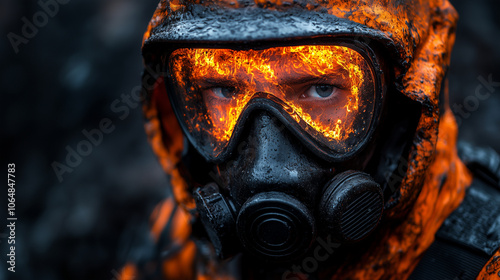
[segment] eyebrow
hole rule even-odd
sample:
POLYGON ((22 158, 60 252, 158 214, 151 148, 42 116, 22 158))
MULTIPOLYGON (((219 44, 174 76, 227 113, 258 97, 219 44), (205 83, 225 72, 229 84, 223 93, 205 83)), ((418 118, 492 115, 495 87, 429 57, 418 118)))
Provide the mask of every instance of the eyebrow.
MULTIPOLYGON (((291 65, 286 62, 277 64, 280 65, 274 69, 277 74, 276 82, 280 84, 302 84, 314 82, 320 82, 322 81, 327 82, 333 79, 340 79, 343 81, 347 81, 350 85, 350 82, 345 77, 349 75, 349 71, 340 65, 336 65, 331 71, 331 73, 321 74, 307 73, 307 71, 296 71, 291 65), (289 71, 279 71, 288 68, 289 71)), ((226 86, 237 86, 246 80, 237 79, 237 76, 226 76, 217 74, 210 77, 205 76, 196 78, 190 75, 189 79, 201 87, 226 86)))
POLYGON ((314 75, 301 75, 303 76, 297 78, 292 75, 288 75, 283 78, 279 78, 279 83, 292 84, 296 84, 295 85, 311 83, 313 82, 318 83, 324 82, 326 83, 334 79, 340 79, 344 82, 346 82, 350 84, 349 80, 344 79, 344 78, 341 73, 335 72, 335 73, 319 75, 318 76, 314 75))
POLYGON ((198 85, 198 86, 202 88, 213 87, 221 86, 220 87, 234 86, 238 86, 238 81, 229 79, 226 77, 221 76, 220 78, 208 78, 204 77, 196 78, 191 78, 191 81, 198 85))

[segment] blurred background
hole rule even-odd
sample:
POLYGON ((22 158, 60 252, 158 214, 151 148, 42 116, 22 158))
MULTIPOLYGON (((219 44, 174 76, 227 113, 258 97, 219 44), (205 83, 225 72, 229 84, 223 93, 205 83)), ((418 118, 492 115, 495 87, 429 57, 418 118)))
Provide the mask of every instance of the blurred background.
MULTIPOLYGON (((38 16, 39 29, 25 31, 34 36, 13 47, 11 31, 21 36, 26 19, 33 23, 33 18, 42 8, 36 1, 18 0, 0 0, 0 27, 2 34, 0 45, 0 67, 1 165, 7 173, 7 163, 16 163, 16 274, 7 272, 6 256, 7 252, 6 211, 6 188, 2 188, 0 208, 0 279, 102 279, 115 280, 125 260, 144 253, 151 244, 148 235, 148 217, 155 204, 168 195, 167 181, 146 141, 140 107, 133 101, 128 105, 129 113, 117 113, 112 110, 112 104, 124 105, 127 97, 140 85, 142 35, 159 0, 59 0, 58 11, 46 18, 38 16), (72 159, 75 165, 57 175, 53 166, 56 162, 65 164, 67 155, 86 139, 84 131, 91 132, 99 128, 101 120, 108 118, 114 131, 102 135, 98 145, 93 145, 85 157, 72 159)), ((500 82, 500 10, 497 0, 451 0, 461 16, 449 74, 450 86, 450 105, 460 122, 460 138, 481 146, 489 146, 500 152, 500 84, 482 88, 478 99, 476 89, 486 81, 500 82)))

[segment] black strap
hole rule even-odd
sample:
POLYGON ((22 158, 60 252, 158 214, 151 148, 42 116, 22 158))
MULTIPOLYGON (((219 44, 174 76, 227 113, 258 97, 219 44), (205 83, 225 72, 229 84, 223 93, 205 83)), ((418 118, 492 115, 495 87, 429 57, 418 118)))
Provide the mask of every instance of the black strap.
POLYGON ((475 279, 478 274, 489 259, 489 258, 486 254, 460 246, 452 242, 437 237, 436 239, 425 253, 423 257, 410 277, 409 280, 466 280, 475 279))
POLYGON ((496 151, 489 147, 480 147, 474 146, 466 142, 460 141, 457 147, 459 156, 461 159, 474 174, 475 176, 480 178, 494 187, 500 190, 500 155, 496 151))
POLYGON ((500 247, 500 189, 496 183, 499 179, 491 172, 478 174, 477 169, 495 171, 496 160, 491 160, 499 155, 493 155, 487 156, 483 153, 480 157, 472 155, 468 159, 475 159, 479 158, 488 159, 489 166, 485 166, 476 160, 466 161, 468 165, 472 163, 477 166, 473 170, 475 178, 467 191, 463 202, 445 221, 436 234, 436 239, 424 255, 409 279, 413 280, 428 279, 451 280, 474 279, 492 256, 500 247), (484 178, 486 175, 491 178, 484 178))

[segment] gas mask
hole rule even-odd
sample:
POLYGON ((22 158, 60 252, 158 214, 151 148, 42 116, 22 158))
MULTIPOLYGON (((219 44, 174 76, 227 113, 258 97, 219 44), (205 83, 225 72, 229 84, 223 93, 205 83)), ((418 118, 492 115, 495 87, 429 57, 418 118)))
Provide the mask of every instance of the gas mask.
POLYGON ((448 207, 439 214, 434 213, 435 192, 443 182, 452 187, 441 189, 455 199, 444 201, 450 205, 459 198, 461 184, 453 185, 458 179, 452 172, 461 172, 452 153, 435 153, 440 139, 453 144, 453 128, 448 120, 451 114, 439 107, 446 98, 445 75, 454 38, 457 15, 449 1, 284 1, 177 1, 161 0, 145 32, 142 50, 145 68, 143 76, 145 128, 152 147, 170 181, 172 196, 184 220, 172 216, 163 236, 176 238, 173 243, 183 247, 183 252, 164 248, 176 257, 170 259, 168 273, 177 274, 179 261, 187 265, 183 270, 191 273, 194 265, 201 276, 212 275, 216 278, 235 267, 245 275, 255 271, 255 279, 265 279, 273 270, 277 277, 287 268, 310 259, 324 240, 344 245, 332 252, 327 242, 329 259, 319 266, 315 276, 322 279, 394 278, 394 270, 408 275, 436 232, 440 217, 445 217, 453 207, 448 207), (229 262, 214 260, 215 252, 223 259, 239 254, 229 262), (427 172, 433 167, 441 172, 427 172))
POLYGON ((283 46, 265 48, 261 46, 245 49, 213 48, 179 48, 168 52, 165 61, 167 91, 173 108, 186 138, 202 164, 192 163, 188 173, 205 172, 200 166, 209 166, 212 170, 210 179, 191 181, 198 216, 219 257, 226 258, 243 250, 261 258, 274 261, 290 261, 304 254, 318 235, 329 236, 337 243, 351 244, 362 240, 374 230, 381 219, 384 206, 383 188, 370 175, 364 172, 374 146, 372 141, 380 118, 385 96, 384 79, 377 56, 371 48, 364 44, 346 39, 328 44, 283 46))

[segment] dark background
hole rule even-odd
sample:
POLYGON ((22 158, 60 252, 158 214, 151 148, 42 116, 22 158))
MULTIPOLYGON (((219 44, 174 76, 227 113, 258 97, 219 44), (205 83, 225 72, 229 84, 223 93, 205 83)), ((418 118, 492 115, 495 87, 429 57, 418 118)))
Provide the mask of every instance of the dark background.
MULTIPOLYGON (((36 1, 0 0, 0 25, 2 36, 0 43, 0 62, 1 168, 0 173, 7 173, 7 163, 16 163, 16 273, 7 272, 6 257, 7 252, 6 226, 6 185, 1 186, 0 221, 0 279, 104 279, 115 280, 120 267, 126 259, 145 254, 150 243, 147 229, 148 218, 153 206, 167 195, 166 179, 146 141, 140 107, 130 108, 130 114, 126 117, 111 110, 111 103, 129 94, 140 84, 142 35, 157 4, 157 0, 75 0, 59 5, 59 10, 27 43, 19 45, 19 54, 15 53, 6 36, 10 31, 20 35, 24 16, 32 22, 34 14, 42 9, 36 1), (81 130, 99 129, 100 120, 110 118, 115 131, 103 135, 103 142, 93 148, 70 173, 64 173, 60 182, 51 166, 54 161, 64 163, 69 149, 75 149, 85 137, 81 130)), ((500 10, 497 0, 457 0, 452 2, 461 16, 449 75, 450 83, 450 105, 464 106, 466 115, 461 116, 460 133, 461 139, 500 150, 500 86, 485 100, 474 99, 476 89, 481 83, 479 77, 500 82, 500 10)))

